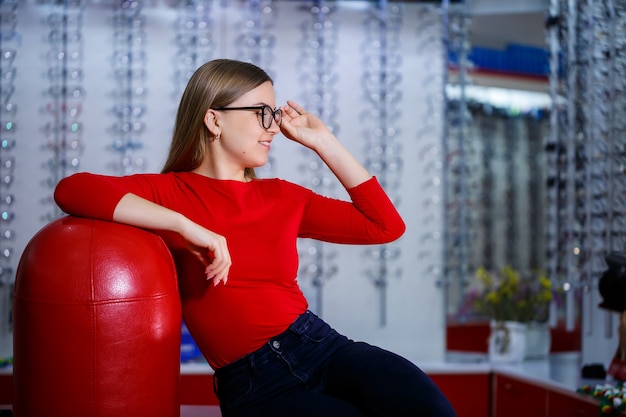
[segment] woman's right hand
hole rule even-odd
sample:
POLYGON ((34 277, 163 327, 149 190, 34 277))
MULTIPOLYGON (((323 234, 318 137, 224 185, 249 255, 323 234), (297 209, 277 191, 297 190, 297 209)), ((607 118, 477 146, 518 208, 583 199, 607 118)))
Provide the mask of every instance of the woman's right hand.
POLYGON ((205 272, 207 280, 213 280, 213 285, 216 286, 221 282, 226 284, 230 267, 232 263, 227 245, 226 238, 203 227, 187 219, 180 233, 185 240, 188 248, 205 266, 205 272))
POLYGON ((211 231, 196 223, 179 213, 154 203, 129 192, 121 198, 117 205, 113 214, 114 221, 154 230, 166 230, 178 233, 185 241, 187 248, 204 264, 207 280, 213 280, 213 284, 226 283, 232 262, 225 237, 211 231))

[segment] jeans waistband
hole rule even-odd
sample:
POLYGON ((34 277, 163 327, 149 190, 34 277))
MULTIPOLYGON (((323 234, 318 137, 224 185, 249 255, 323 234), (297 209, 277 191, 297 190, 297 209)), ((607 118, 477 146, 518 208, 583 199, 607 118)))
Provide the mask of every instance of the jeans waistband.
POLYGON ((215 376, 216 378, 233 376, 241 372, 246 372, 250 369, 254 369, 257 364, 262 362, 264 357, 268 355, 273 355, 272 345, 280 344, 285 339, 295 334, 300 335, 304 334, 311 325, 318 317, 312 312, 308 310, 303 313, 290 325, 286 331, 270 339, 265 345, 253 352, 219 369, 215 370, 215 376))

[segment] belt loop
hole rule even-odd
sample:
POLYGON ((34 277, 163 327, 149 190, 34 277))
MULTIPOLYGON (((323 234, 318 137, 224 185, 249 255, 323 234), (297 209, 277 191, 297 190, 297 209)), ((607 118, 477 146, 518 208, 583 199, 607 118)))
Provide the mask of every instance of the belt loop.
POLYGON ((310 326, 310 322, 312 319, 313 314, 310 310, 306 310, 305 312, 300 315, 288 329, 292 333, 294 333, 301 337, 304 331, 310 326))

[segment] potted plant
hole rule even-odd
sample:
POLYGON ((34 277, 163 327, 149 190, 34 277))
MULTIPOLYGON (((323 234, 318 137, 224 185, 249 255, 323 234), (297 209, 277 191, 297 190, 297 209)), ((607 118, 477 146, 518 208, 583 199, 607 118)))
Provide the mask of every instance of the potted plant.
POLYGON ((547 326, 550 304, 553 299, 553 286, 547 275, 541 272, 523 274, 508 266, 495 273, 491 273, 481 266, 476 273, 481 289, 474 301, 474 306, 478 312, 483 314, 490 319, 491 331, 489 342, 489 354, 492 361, 512 362, 521 360, 528 356, 529 350, 535 355, 549 352, 549 330, 547 326), (536 337, 535 330, 543 331, 544 339, 547 331, 547 351, 545 340, 541 341, 541 346, 535 346, 540 342, 536 337), (541 352, 535 352, 540 347, 541 352))

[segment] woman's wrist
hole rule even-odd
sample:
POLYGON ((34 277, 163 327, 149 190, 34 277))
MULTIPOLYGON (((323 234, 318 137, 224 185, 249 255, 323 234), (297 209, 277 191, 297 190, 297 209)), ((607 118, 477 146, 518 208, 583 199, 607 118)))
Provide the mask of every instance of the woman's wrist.
POLYGON ((194 225, 194 224, 190 219, 183 215, 177 212, 173 212, 173 231, 177 233, 182 236, 187 236, 194 225))

